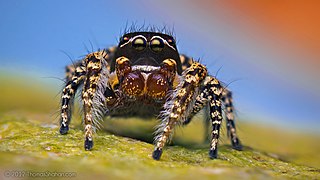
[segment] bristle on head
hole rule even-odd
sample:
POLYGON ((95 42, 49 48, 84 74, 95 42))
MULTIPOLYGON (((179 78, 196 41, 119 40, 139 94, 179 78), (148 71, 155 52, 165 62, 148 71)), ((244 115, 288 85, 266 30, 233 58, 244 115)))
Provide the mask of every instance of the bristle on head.
POLYGON ((142 25, 137 24, 137 22, 133 22, 129 25, 127 22, 123 31, 121 31, 120 37, 121 37, 125 34, 139 32, 152 32, 166 34, 173 37, 175 39, 176 39, 174 31, 174 26, 171 27, 173 28, 168 27, 168 25, 157 26, 149 24, 150 25, 146 25, 144 22, 142 25))

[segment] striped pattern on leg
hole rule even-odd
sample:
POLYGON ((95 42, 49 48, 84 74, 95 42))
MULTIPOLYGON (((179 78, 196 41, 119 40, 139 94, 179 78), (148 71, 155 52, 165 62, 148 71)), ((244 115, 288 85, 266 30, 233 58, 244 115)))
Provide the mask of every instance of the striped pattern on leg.
POLYGON ((227 133, 229 138, 230 136, 231 143, 233 148, 237 150, 242 150, 242 146, 240 141, 236 133, 236 129, 234 119, 234 108, 232 100, 232 92, 226 89, 224 89, 224 91, 222 93, 222 100, 225 107, 225 115, 227 122, 227 133))
POLYGON ((200 94, 196 97, 196 101, 195 102, 192 110, 190 114, 182 123, 184 125, 185 125, 189 124, 194 116, 207 105, 208 101, 207 96, 208 98, 208 91, 209 90, 201 88, 203 89, 200 90, 200 94))
POLYGON ((195 61, 191 58, 185 55, 181 54, 180 55, 180 59, 182 67, 182 71, 184 71, 191 66, 194 62, 195 61))
POLYGON ((72 77, 68 77, 68 73, 66 79, 67 79, 67 83, 62 93, 61 109, 60 128, 60 134, 67 134, 68 131, 72 113, 72 107, 74 98, 76 91, 80 84, 82 84, 86 72, 84 67, 83 66, 79 66, 74 69, 74 72, 66 71, 72 73, 72 77))
POLYGON ((103 58, 106 54, 104 50, 96 52, 87 55, 86 60, 86 70, 87 68, 86 78, 84 84, 84 88, 82 93, 83 105, 84 116, 85 134, 85 150, 91 150, 93 146, 93 133, 95 126, 94 128, 93 115, 93 99, 97 90, 98 83, 100 79, 100 76, 102 68, 102 61, 105 59, 103 58))
POLYGON ((155 149, 152 156, 155 160, 159 160, 161 156, 163 147, 164 147, 166 142, 170 139, 170 136, 176 124, 181 123, 181 120, 186 118, 187 114, 191 111, 200 86, 207 74, 207 71, 205 67, 199 63, 195 62, 182 74, 185 79, 178 85, 177 89, 173 92, 164 106, 164 110, 161 112, 161 116, 163 119, 162 124, 157 131, 158 135, 155 140, 156 144, 155 149))
POLYGON ((220 128, 222 120, 222 115, 221 100, 220 102, 222 88, 218 80, 213 77, 209 77, 211 78, 206 79, 205 84, 204 84, 207 90, 208 89, 209 109, 209 114, 212 124, 212 137, 210 147, 209 155, 210 159, 217 158, 217 149, 218 141, 220 133, 220 128))

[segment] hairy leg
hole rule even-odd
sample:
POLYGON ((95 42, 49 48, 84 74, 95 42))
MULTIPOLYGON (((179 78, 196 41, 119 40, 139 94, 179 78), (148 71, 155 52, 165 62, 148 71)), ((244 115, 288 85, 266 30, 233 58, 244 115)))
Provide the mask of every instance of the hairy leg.
POLYGON ((224 89, 224 91, 222 93, 222 100, 225 107, 225 115, 227 122, 227 133, 229 138, 230 136, 231 143, 233 148, 237 150, 242 150, 242 146, 240 141, 236 133, 236 129, 234 119, 234 107, 232 101, 232 94, 230 90, 224 89))
POLYGON ((180 59, 182 67, 183 72, 184 71, 192 65, 194 61, 193 59, 183 54, 180 54, 180 59))
POLYGON ((205 81, 204 85, 208 92, 207 96, 206 96, 209 100, 209 114, 212 124, 212 137, 210 145, 209 157, 212 159, 217 157, 217 152, 218 148, 217 148, 220 132, 220 128, 222 120, 221 96, 221 94, 222 88, 218 80, 213 77, 208 77, 205 81))
POLYGON ((176 89, 170 96, 164 106, 164 111, 162 111, 161 116, 163 118, 161 127, 157 130, 158 134, 155 139, 155 149, 152 156, 155 160, 159 160, 162 154, 162 150, 166 143, 170 138, 170 136, 176 124, 181 123, 182 119, 185 119, 192 109, 192 105, 194 104, 194 100, 198 93, 199 87, 206 76, 207 72, 206 68, 198 62, 194 62, 191 66, 182 73, 184 80, 180 82, 176 89))
MULTIPOLYGON (((202 109, 205 108, 205 109, 209 115, 209 119, 211 120, 212 125, 211 138, 209 156, 211 158, 217 158, 217 149, 218 141, 220 134, 220 128, 222 120, 221 96, 222 89, 223 89, 219 82, 216 78, 208 76, 205 80, 203 85, 201 89, 201 93, 197 96, 194 107, 193 108, 190 114, 186 120, 182 123, 186 124, 190 122, 192 117, 202 109)), ((206 120, 206 125, 209 125, 209 121, 206 120)), ((208 127, 209 126, 204 127, 207 129, 208 127)), ((206 130, 206 134, 208 133, 206 130)))
POLYGON ((67 82, 71 81, 73 77, 76 73, 78 67, 81 67, 81 69, 85 70, 85 63, 83 59, 75 62, 74 62, 71 64, 65 67, 65 71, 66 75, 65 73, 66 82, 67 82))
POLYGON ((196 100, 194 104, 193 108, 191 112, 188 116, 182 123, 184 125, 185 125, 189 124, 194 116, 205 107, 207 106, 208 100, 207 98, 208 94, 208 90, 203 87, 203 88, 200 89, 200 93, 196 98, 196 100))
MULTIPOLYGON (((82 60, 78 61, 77 61, 70 65, 66 66, 66 84, 64 89, 63 89, 61 101, 61 109, 60 126, 60 130, 59 130, 61 134, 67 134, 67 133, 69 129, 69 125, 71 120, 72 110, 73 103, 75 94, 78 88, 83 84, 84 80, 86 77, 87 69, 86 65, 87 57, 82 60)), ((116 47, 111 47, 107 49, 99 52, 104 52, 103 55, 104 60, 109 64, 116 50, 116 47)), ((109 66, 106 66, 109 71, 109 66)))
POLYGON ((106 57, 107 53, 103 50, 101 51, 95 52, 90 54, 86 56, 85 60, 86 64, 86 69, 87 71, 84 83, 84 87, 82 92, 83 108, 84 113, 85 137, 85 145, 84 143, 85 150, 91 150, 93 146, 93 131, 95 130, 95 126, 97 123, 96 114, 94 106, 95 106, 96 102, 94 102, 94 99, 97 95, 99 91, 104 92, 104 90, 102 90, 98 91, 99 87, 99 84, 103 84, 105 83, 101 83, 102 78, 107 75, 103 73, 102 74, 102 70, 107 68, 106 65, 107 65, 104 57, 106 57))
MULTIPOLYGON (((227 133, 231 140, 232 147, 237 150, 242 150, 242 147, 241 142, 238 137, 236 133, 236 129, 234 119, 234 107, 232 101, 232 92, 225 88, 223 88, 221 96, 221 99, 225 107, 225 115, 227 127, 227 133)), ((208 100, 209 91, 205 88, 200 89, 201 92, 197 97, 192 111, 188 117, 183 121, 183 125, 186 125, 190 123, 194 115, 195 115, 201 110, 205 107, 207 106, 208 100)), ((207 133, 204 134, 207 135, 207 133)))
MULTIPOLYGON (((208 112, 208 94, 208 90, 203 87, 202 87, 199 94, 196 98, 196 99, 195 103, 191 112, 187 118, 183 120, 182 125, 187 125, 192 121, 193 117, 203 109, 205 109, 205 112, 208 112)), ((204 128, 204 142, 208 142, 209 138, 208 140, 209 128, 208 128, 210 125, 210 119, 206 113, 205 115, 203 124, 204 128)))
MULTIPOLYGON (((68 131, 72 113, 72 108, 75 94, 77 89, 83 82, 84 76, 85 78, 86 71, 85 67, 81 65, 78 66, 73 68, 71 73, 71 70, 66 72, 66 78, 67 82, 65 88, 64 88, 62 93, 61 108, 60 129, 60 134, 67 134, 68 131)), ((67 66, 67 69, 72 68, 69 66, 67 66)))

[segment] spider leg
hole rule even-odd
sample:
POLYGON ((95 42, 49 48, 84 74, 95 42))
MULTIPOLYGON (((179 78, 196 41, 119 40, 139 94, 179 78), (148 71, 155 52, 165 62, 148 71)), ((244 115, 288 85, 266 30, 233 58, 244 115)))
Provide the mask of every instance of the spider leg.
MULTIPOLYGON (((227 133, 231 140, 232 147, 237 150, 242 150, 242 147, 241 142, 238 137, 236 133, 236 129, 234 119, 234 107, 232 101, 232 92, 225 88, 224 88, 222 92, 222 96, 221 99, 225 107, 225 116, 227 123, 227 133)), ((201 92, 196 99, 193 109, 189 116, 181 123, 184 125, 186 125, 190 123, 194 115, 195 115, 207 105, 208 101, 208 93, 207 89, 203 88, 202 88, 201 92)))
POLYGON ((63 90, 62 95, 61 108, 60 129, 60 134, 67 134, 68 131, 72 113, 72 107, 76 90, 83 82, 84 77, 86 72, 85 67, 80 64, 79 65, 75 67, 72 65, 66 67, 66 80, 67 82, 65 87, 63 90))
POLYGON ((181 123, 182 119, 186 118, 192 109, 195 99, 199 91, 199 88, 202 82, 205 78, 207 74, 206 67, 195 61, 189 68, 184 71, 182 75, 185 78, 180 82, 175 91, 170 94, 168 99, 164 105, 164 109, 161 113, 161 117, 163 118, 161 127, 157 131, 158 134, 155 139, 155 149, 152 156, 155 160, 159 160, 162 154, 162 150, 165 144, 170 138, 171 133, 174 129, 175 125, 181 123))
POLYGON ((82 64, 84 63, 83 60, 81 60, 79 61, 73 62, 73 63, 65 67, 65 72, 66 82, 67 82, 71 81, 73 77, 76 73, 77 72, 77 68, 80 67, 83 69, 85 69, 85 65, 82 64))
POLYGON ((232 101, 232 92, 226 89, 224 89, 224 90, 222 93, 222 101, 225 107, 225 115, 227 122, 227 133, 229 138, 230 136, 231 143, 233 148, 237 150, 242 150, 242 146, 240 141, 238 137, 237 137, 235 124, 234 121, 234 107, 232 101))
MULTIPOLYGON (((197 113, 203 109, 205 109, 205 111, 208 111, 208 90, 203 87, 200 90, 201 93, 196 97, 196 101, 195 102, 192 110, 188 117, 182 122, 182 125, 187 125, 191 122, 193 118, 197 113)), ((209 133, 210 119, 207 115, 206 113, 203 126, 204 124, 204 142, 209 142, 208 135, 209 133)))
POLYGON ((189 67, 192 65, 193 61, 193 59, 183 54, 180 54, 180 59, 182 67, 182 71, 184 71, 189 67))
MULTIPOLYGON (((193 116, 197 114, 204 106, 206 106, 208 100, 204 97, 204 93, 202 93, 197 96, 194 106, 193 104, 193 109, 189 116, 181 123, 184 125, 186 125, 190 123, 193 116)), ((184 71, 191 66, 194 61, 193 59, 183 54, 180 54, 180 59, 182 66, 182 70, 184 71)), ((204 89, 199 90, 202 92, 203 90, 204 89)), ((205 91, 207 91, 206 89, 205 91)))
POLYGON ((208 93, 207 89, 203 89, 203 87, 200 91, 201 93, 196 97, 196 101, 195 102, 192 110, 188 117, 181 123, 184 125, 185 125, 189 124, 194 116, 201 110, 206 106, 207 106, 208 100, 206 96, 207 92, 208 93))
POLYGON ((215 78, 213 77, 209 77, 205 80, 204 85, 206 90, 207 88, 208 92, 205 96, 209 99, 209 115, 212 122, 212 137, 210 145, 209 157, 212 159, 217 158, 217 149, 218 141, 220 133, 220 128, 222 120, 221 96, 222 89, 223 89, 219 81, 215 78))
POLYGON ((98 120, 104 113, 99 111, 103 105, 103 98, 102 96, 105 91, 105 88, 107 83, 102 81, 107 81, 108 72, 106 58, 109 56, 105 50, 100 50, 102 51, 95 52, 87 55, 85 59, 87 72, 84 83, 84 87, 82 93, 83 105, 85 132, 85 142, 84 144, 85 150, 91 150, 93 146, 93 132, 98 124, 98 120))
POLYGON ((221 93, 223 89, 219 82, 216 78, 209 76, 205 79, 205 80, 201 89, 201 93, 197 97, 195 103, 195 105, 193 109, 188 117, 187 121, 190 121, 192 117, 193 116, 203 108, 208 107, 207 110, 212 123, 212 134, 210 146, 209 157, 212 159, 217 158, 217 149, 218 141, 220 133, 220 127, 222 122, 222 118, 221 97, 222 93, 221 93))

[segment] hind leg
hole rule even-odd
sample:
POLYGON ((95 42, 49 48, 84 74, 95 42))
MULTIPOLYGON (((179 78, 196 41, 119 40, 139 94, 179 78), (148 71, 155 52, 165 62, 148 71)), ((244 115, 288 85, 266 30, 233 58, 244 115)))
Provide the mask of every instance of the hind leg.
POLYGON ((230 136, 231 143, 233 148, 237 150, 242 150, 242 145, 236 133, 236 130, 234 118, 234 107, 232 101, 232 94, 230 90, 224 89, 224 90, 222 93, 222 100, 225 107, 225 115, 227 123, 227 133, 229 138, 230 136))
POLYGON ((61 108, 60 127, 60 131, 59 129, 60 134, 67 134, 67 133, 69 129, 69 125, 71 120, 72 110, 73 103, 75 94, 78 88, 83 82, 86 72, 85 67, 80 64, 76 67, 72 65, 66 67, 66 82, 67 82, 64 89, 63 89, 61 101, 61 108))

